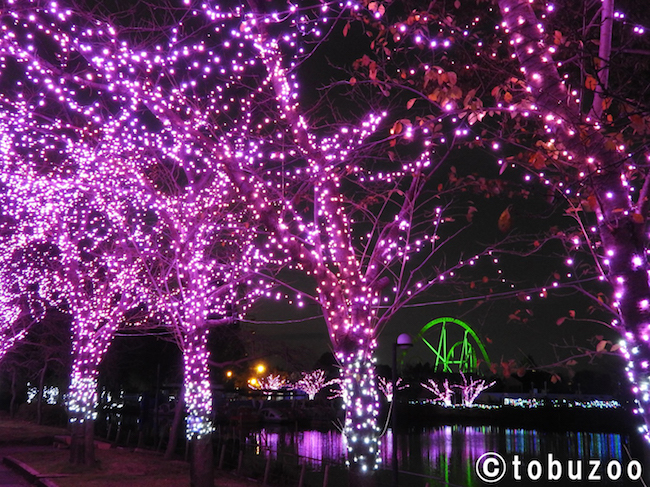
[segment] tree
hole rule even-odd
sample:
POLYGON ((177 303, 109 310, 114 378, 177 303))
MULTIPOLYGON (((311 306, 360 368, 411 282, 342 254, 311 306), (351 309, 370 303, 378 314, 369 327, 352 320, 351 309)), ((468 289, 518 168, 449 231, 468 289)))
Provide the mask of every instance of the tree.
POLYGON ((496 383, 494 381, 489 383, 482 379, 469 378, 469 381, 466 376, 461 373, 463 384, 459 384, 457 387, 461 390, 463 401, 463 405, 466 407, 471 407, 476 399, 480 394, 482 392, 496 383))
MULTIPOLYGON (((35 115, 27 120, 13 116, 3 116, 2 127, 9 150, 2 152, 3 182, 8 190, 3 196, 6 219, 12 224, 6 241, 11 245, 10 262, 16 291, 26 303, 27 309, 58 308, 72 316, 72 372, 70 378, 68 409, 72 429, 71 462, 80 464, 94 465, 94 419, 96 415, 98 366, 119 325, 144 298, 143 291, 139 286, 138 261, 131 250, 129 233, 135 230, 132 218, 139 212, 137 201, 130 199, 128 184, 118 166, 101 166, 102 146, 91 147, 70 139, 58 130, 59 122, 37 122, 35 115), (25 141, 41 130, 43 134, 38 142, 30 143, 30 151, 21 150, 25 141), (53 153, 54 146, 60 149, 53 153)), ((12 108, 27 108, 19 103, 12 108)))
POLYGON ((437 401, 441 402, 445 406, 452 406, 453 401, 454 390, 453 392, 454 385, 450 385, 447 378, 443 383, 444 391, 441 391, 439 386, 437 382, 432 379, 428 379, 426 383, 421 383, 421 386, 426 389, 433 393, 437 401))
MULTIPOLYGON (((398 94, 403 100, 408 123, 432 127, 432 137, 442 143, 452 132, 468 133, 467 146, 481 147, 493 153, 505 178, 523 168, 526 179, 550 190, 549 195, 578 226, 568 231, 554 226, 548 232, 574 253, 581 249, 592 257, 591 274, 608 281, 615 315, 610 326, 623 337, 623 354, 629 360, 628 373, 647 426, 650 422, 647 389, 649 300, 648 271, 648 171, 646 138, 650 108, 646 79, 649 66, 646 30, 641 24, 648 21, 646 10, 634 1, 619 1, 630 15, 614 10, 614 2, 560 2, 554 5, 518 0, 500 0, 494 3, 476 2, 476 9, 464 2, 437 2, 425 8, 409 1, 388 9, 388 3, 372 2, 357 10, 357 19, 366 26, 373 54, 359 60, 348 84, 398 94)), ((513 208, 503 212, 498 223, 503 232, 513 232, 513 208)), ((563 282, 602 302, 602 291, 567 281, 563 282)), ((561 279, 551 278, 557 286, 561 279)))
POLYGON ((298 380, 294 386, 294 389, 303 390, 308 396, 309 400, 314 400, 319 391, 333 383, 332 379, 328 381, 325 371, 321 369, 318 369, 311 372, 303 372, 301 379, 298 380))
POLYGON ((283 378, 278 374, 270 374, 266 376, 261 378, 255 382, 249 382, 249 386, 251 389, 264 391, 266 395, 272 393, 268 391, 279 391, 284 387, 288 385, 288 380, 283 378))
MULTIPOLYGON (((100 263, 105 256, 118 256, 105 265, 107 281, 90 279, 92 287, 105 286, 107 298, 100 309, 123 306, 110 316, 115 320, 145 296, 113 289, 112 283, 130 289, 136 285, 139 265, 147 262, 150 278, 171 277, 157 282, 168 302, 160 310, 173 317, 187 353, 186 368, 200 387, 187 393, 193 400, 190 431, 208 434, 205 339, 209 312, 201 298, 216 295, 218 285, 230 289, 232 281, 211 280, 216 269, 202 261, 213 245, 193 236, 215 230, 206 213, 233 207, 232 223, 238 228, 247 221, 255 230, 254 272, 286 266, 313 279, 313 291, 291 290, 298 305, 310 297, 321 305, 341 374, 350 464, 360 484, 371 480, 367 473, 379 467, 378 391, 374 368, 377 338, 394 314, 418 295, 459 279, 460 270, 492 256, 492 245, 450 249, 455 237, 471 226, 476 211, 467 190, 488 182, 447 184, 451 150, 464 135, 461 131, 442 143, 434 142, 435 126, 387 122, 391 100, 383 95, 355 114, 347 92, 329 91, 337 97, 322 97, 315 110, 301 108, 296 77, 302 63, 326 44, 319 35, 328 24, 341 28, 346 37, 345 11, 333 5, 287 6, 275 13, 256 3, 227 10, 215 6, 165 7, 130 17, 31 4, 3 10, 0 49, 13 73, 3 81, 6 113, 18 112, 11 146, 49 173, 75 174, 75 186, 63 177, 60 188, 78 195, 78 201, 56 211, 68 210, 70 230, 85 230, 98 239, 93 248, 112 251, 81 258, 79 237, 56 228, 57 248, 65 270, 77 259, 100 263), (100 199, 107 201, 96 209, 99 220, 86 227, 71 217, 100 199), (223 200, 194 182, 206 180, 223 185, 223 200), (29 133, 44 133, 38 144, 27 144, 29 133), (122 218, 126 235, 110 224, 122 218), (168 252, 162 261, 156 261, 161 248, 168 252), (155 228, 168 217, 172 226, 155 228), (195 314, 182 313, 181 307, 189 305, 195 314), (141 189, 153 186, 159 194, 141 189), (137 241, 141 254, 132 252, 137 241), (329 108, 328 118, 318 119, 329 108)), ((91 299, 75 289, 71 311, 91 299)), ((374 86, 383 87, 375 78, 377 66, 363 61, 374 86)), ((77 275, 69 271, 64 279, 77 283, 77 275)))
MULTIPOLYGON (((394 394, 392 381, 390 381, 380 376, 378 380, 379 382, 379 388, 389 403, 393 401, 394 394)), ((397 379, 396 384, 396 390, 402 390, 410 386, 407 384, 402 384, 402 379, 401 377, 397 379)))
POLYGON ((151 290, 147 308, 171 331, 183 354, 184 371, 183 400, 187 410, 186 434, 192 448, 191 486, 213 485, 212 421, 212 394, 209 364, 208 335, 212 329, 233 324, 266 288, 264 281, 256 275, 259 262, 253 259, 255 236, 254 227, 249 224, 246 208, 239 204, 231 183, 212 158, 188 162, 184 157, 191 149, 191 141, 177 140, 163 127, 153 126, 146 131, 123 134, 119 152, 114 156, 136 161, 132 170, 139 176, 141 196, 149 205, 143 230, 147 237, 132 242, 146 270, 147 285, 151 290))
MULTIPOLYGON (((650 288, 648 277, 650 269, 647 258, 648 238, 647 234, 649 181, 647 176, 637 197, 633 185, 626 181, 631 168, 637 169, 636 157, 619 144, 616 138, 624 133, 624 128, 613 125, 613 117, 607 113, 605 96, 615 95, 608 85, 610 53, 601 48, 593 109, 595 118, 588 117, 579 111, 575 98, 569 93, 545 44, 537 18, 531 6, 523 2, 501 0, 499 4, 514 50, 520 62, 531 97, 537 106, 546 131, 557 137, 557 148, 563 151, 559 164, 564 164, 566 172, 572 172, 573 181, 584 181, 585 189, 579 196, 591 201, 598 218, 598 233, 602 246, 602 253, 594 251, 614 291, 620 321, 613 326, 622 333, 624 343, 623 352, 628 360, 628 374, 639 405, 638 411, 643 417, 646 425, 644 435, 650 442, 650 411, 645 405, 650 399, 646 391, 648 384, 648 361, 650 350, 648 328, 650 321, 650 288)), ((633 125, 637 117, 647 116, 647 107, 638 106, 634 113, 624 113, 633 125)), ((602 29, 612 21, 613 10, 602 15, 605 20, 602 29)), ((639 171, 646 173, 649 165, 642 162, 639 171)))
MULTIPOLYGON (((473 248, 466 259, 462 251, 451 253, 447 260, 439 255, 471 224, 475 210, 467 199, 467 190, 478 183, 436 184, 441 172, 447 169, 451 150, 462 133, 452 134, 444 146, 432 143, 431 127, 399 121, 387 126, 381 100, 374 100, 368 105, 376 110, 356 125, 349 125, 350 113, 346 123, 335 117, 341 112, 334 101, 324 99, 323 105, 333 110, 335 123, 314 124, 296 100, 301 98, 294 79, 295 63, 287 62, 283 54, 287 48, 274 32, 284 24, 284 20, 269 19, 263 6, 253 2, 254 12, 241 28, 243 39, 252 39, 266 68, 264 84, 272 87, 279 118, 258 126, 268 125, 273 137, 259 144, 266 147, 267 160, 278 160, 282 163, 265 167, 225 164, 243 194, 255 195, 254 205, 260 220, 282 242, 279 248, 291 255, 297 268, 314 277, 316 284, 314 298, 322 308, 335 354, 341 366, 341 387, 346 416, 344 432, 348 441, 349 460, 357 482, 366 482, 363 474, 378 468, 377 385, 374 368, 374 353, 380 332, 399 309, 424 292, 457 280, 459 270, 492 255, 494 244, 473 248), (285 201, 279 209, 267 206, 266 201, 285 201), (274 185, 265 183, 278 175, 283 179, 274 185), (301 174, 306 174, 311 185, 307 187, 301 174), (465 192, 459 199, 454 190, 465 192)), ((254 126, 260 119, 247 112, 240 127, 254 126)), ((362 58, 369 71, 371 83, 376 84, 376 68, 362 58)), ((240 133, 240 140, 250 139, 250 133, 240 133)), ((356 85, 352 77, 346 84, 356 85)))

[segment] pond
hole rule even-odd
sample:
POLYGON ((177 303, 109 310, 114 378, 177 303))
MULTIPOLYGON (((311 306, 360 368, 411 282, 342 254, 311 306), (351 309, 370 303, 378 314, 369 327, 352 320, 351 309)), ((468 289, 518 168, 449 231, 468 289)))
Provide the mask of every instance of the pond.
MULTIPOLYGON (((587 432, 552 432, 491 426, 444 425, 411 429, 397 434, 397 455, 399 467, 399 485, 413 487, 429 485, 475 487, 488 485, 511 486, 548 485, 559 486, 602 485, 623 487, 642 485, 650 467, 643 449, 636 440, 619 434, 587 432)), ((260 455, 276 458, 286 454, 299 455, 301 463, 307 463, 311 469, 320 469, 325 464, 344 463, 346 450, 344 440, 338 431, 297 430, 286 427, 274 426, 251 432, 244 438, 247 446, 256 448, 260 455)), ((388 429, 382 439, 382 461, 388 471, 392 468, 392 431, 388 429)))

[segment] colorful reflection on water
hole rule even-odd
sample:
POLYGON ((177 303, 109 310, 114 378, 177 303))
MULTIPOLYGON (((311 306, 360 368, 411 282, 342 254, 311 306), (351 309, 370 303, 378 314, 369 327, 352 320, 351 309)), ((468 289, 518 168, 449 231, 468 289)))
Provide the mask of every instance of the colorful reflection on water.
POLYGON ((260 451, 277 458, 278 452, 283 453, 289 452, 301 457, 301 462, 318 469, 323 461, 327 463, 341 463, 345 461, 346 450, 345 441, 339 431, 317 431, 313 430, 293 431, 278 427, 272 427, 253 433, 247 441, 256 445, 260 451))
MULTIPOLYGON (((612 459, 619 461, 624 466, 630 458, 626 450, 625 439, 617 434, 575 432, 557 433, 520 429, 512 429, 493 426, 473 426, 451 425, 418 429, 398 434, 397 441, 400 476, 400 484, 409 486, 440 485, 475 487, 487 485, 478 478, 475 472, 475 463, 480 456, 487 452, 498 452, 509 462, 517 455, 525 464, 537 458, 545 465, 548 454, 562 461, 600 459, 604 466, 612 459)), ((260 455, 277 457, 278 453, 300 455, 300 464, 305 463, 311 468, 321 470, 323 463, 338 464, 345 462, 346 449, 344 440, 338 431, 291 431, 285 428, 275 427, 252 433, 247 440, 247 444, 256 446, 260 455)), ((623 486, 644 484, 624 479, 615 482, 605 478, 598 482, 587 481, 586 474, 582 482, 571 481, 566 478, 551 482, 553 486, 598 485, 623 486)), ((382 459, 386 469, 390 469, 392 464, 392 432, 389 428, 382 440, 382 459)), ((501 486, 532 485, 529 480, 519 481, 506 477, 497 484, 501 486)), ((550 485, 543 477, 536 485, 550 485)))

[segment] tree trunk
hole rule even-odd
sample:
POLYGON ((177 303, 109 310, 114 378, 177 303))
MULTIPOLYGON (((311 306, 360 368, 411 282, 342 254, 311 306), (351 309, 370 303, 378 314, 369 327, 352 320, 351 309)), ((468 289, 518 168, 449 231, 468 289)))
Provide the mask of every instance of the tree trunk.
POLYGON ((349 470, 348 481, 348 485, 356 487, 376 487, 378 484, 377 480, 377 476, 373 473, 363 472, 357 468, 353 465, 351 465, 349 470))
POLYGON ((16 390, 16 381, 17 381, 16 377, 17 373, 15 367, 12 370, 11 388, 10 411, 10 417, 13 418, 15 417, 16 411, 15 405, 17 393, 16 390))
POLYGON ((70 424, 71 439, 69 461, 73 465, 85 465, 85 449, 84 445, 85 429, 84 423, 76 422, 70 424))
POLYGON ((211 434, 203 434, 205 435, 191 439, 190 477, 190 487, 214 487, 214 481, 213 448, 211 434))
POLYGON ((183 418, 184 409, 184 401, 182 397, 180 397, 175 407, 173 420, 170 428, 169 437, 164 456, 165 459, 171 459, 175 451, 178 441, 178 437, 180 429, 181 422, 183 418))
POLYGON ((188 326, 189 330, 185 338, 184 349, 184 399, 187 409, 186 429, 191 448, 190 471, 191 487, 213 487, 214 479, 213 453, 211 440, 212 428, 212 396, 209 372, 207 342, 209 329, 196 322, 188 326))
POLYGON ((72 435, 71 442, 70 462, 74 465, 94 465, 95 461, 94 454, 94 422, 96 415, 96 406, 98 401, 97 388, 97 358, 93 353, 94 348, 92 344, 82 347, 77 343, 73 345, 74 357, 69 390, 68 412, 72 435))
POLYGON ((614 0, 602 0, 600 37, 598 58, 600 63, 598 70, 598 77, 599 81, 594 92, 594 99, 592 105, 592 112, 596 119, 601 119, 603 112, 603 103, 605 100, 605 93, 608 87, 609 69, 612 44, 612 37, 614 14, 614 0))
POLYGON ((87 419, 83 421, 76 421, 71 424, 71 439, 69 460, 71 464, 79 466, 83 465, 88 466, 95 466, 94 431, 94 419, 87 419))
POLYGON ((374 477, 373 473, 380 467, 381 459, 379 455, 380 449, 379 435, 380 431, 377 422, 379 403, 375 373, 374 340, 367 341, 368 335, 360 333, 366 340, 368 344, 363 347, 358 347, 359 337, 353 334, 345 338, 344 342, 339 342, 343 346, 337 352, 337 357, 342 366, 341 373, 341 385, 343 396, 345 412, 345 419, 344 432, 346 439, 348 454, 348 464, 350 468, 350 474, 356 481, 350 485, 372 485, 370 477, 374 477))
POLYGON ((40 425, 42 424, 42 404, 44 389, 44 384, 45 376, 47 369, 47 360, 45 364, 41 370, 39 376, 39 381, 37 399, 36 413, 37 415, 37 424, 40 425))
POLYGON ((608 269, 606 276, 614 289, 614 302, 619 312, 620 322, 617 327, 624 340, 622 351, 627 361, 626 371, 637 401, 637 408, 635 412, 641 415, 645 422, 644 437, 650 442, 650 394, 647 389, 650 378, 650 284, 648 280, 649 268, 645 254, 644 238, 645 220, 639 218, 629 207, 627 193, 622 185, 620 176, 615 173, 603 175, 595 179, 602 213, 599 225, 599 231, 606 255, 604 267, 608 269))

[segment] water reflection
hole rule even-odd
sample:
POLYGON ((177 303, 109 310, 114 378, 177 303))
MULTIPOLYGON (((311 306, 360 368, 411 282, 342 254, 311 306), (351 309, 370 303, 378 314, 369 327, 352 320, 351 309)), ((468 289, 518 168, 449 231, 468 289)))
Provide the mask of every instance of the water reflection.
POLYGON ((539 450, 539 443, 537 431, 533 430, 515 429, 505 429, 506 449, 506 453, 531 454, 536 454, 539 450))
POLYGON ((472 472, 475 460, 487 451, 495 451, 498 447, 498 435, 496 429, 488 426, 474 427, 454 425, 422 429, 398 436, 398 457, 400 464, 400 470, 434 479, 439 479, 445 482, 469 486, 476 485, 477 480, 472 472), (407 449, 403 448, 406 441, 407 449))
POLYGON ((295 454, 301 457, 300 463, 304 463, 318 469, 323 461, 331 463, 341 463, 345 462, 346 449, 344 440, 339 431, 321 431, 311 430, 293 431, 280 427, 270 427, 254 433, 248 438, 247 443, 255 445, 261 455, 263 451, 265 456, 270 454, 273 458, 277 458, 278 452, 295 454))
MULTIPOLYGON (((629 459, 623 444, 624 439, 617 434, 574 432, 554 433, 531 430, 503 428, 492 426, 475 426, 449 425, 417 429, 398 434, 397 440, 399 465, 404 485, 415 486, 424 485, 428 482, 432 485, 456 485, 471 487, 487 485, 477 478, 474 465, 480 456, 487 452, 498 452, 509 462, 517 455, 525 464, 537 458, 545 465, 548 454, 561 461, 599 459, 603 462, 603 466, 613 459, 624 465, 629 459)), ((338 431, 292 431, 286 428, 272 427, 253 433, 246 439, 250 446, 256 446, 260 455, 277 457, 279 453, 290 453, 302 457, 299 463, 305 463, 313 469, 320 469, 323 463, 342 463, 345 459, 346 450, 344 440, 338 431)), ((382 439, 382 460, 385 467, 391 469, 392 447, 392 432, 390 428, 382 439)), ((560 482, 554 481, 552 485, 593 485, 595 482, 577 482, 563 478, 560 482)), ((621 486, 642 484, 622 481, 596 482, 601 485, 621 486)), ((528 483, 505 478, 498 485, 524 485, 528 483)))

